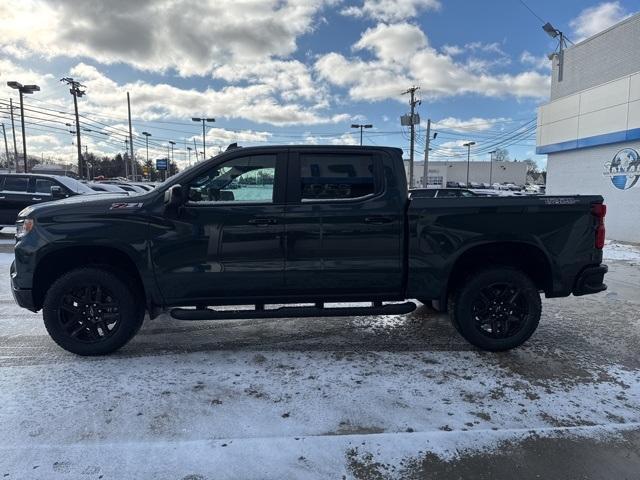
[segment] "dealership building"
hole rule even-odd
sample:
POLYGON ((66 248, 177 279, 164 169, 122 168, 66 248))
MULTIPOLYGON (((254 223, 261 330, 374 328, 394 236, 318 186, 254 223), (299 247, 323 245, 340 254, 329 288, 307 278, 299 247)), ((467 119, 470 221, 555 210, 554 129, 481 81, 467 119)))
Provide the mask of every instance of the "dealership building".
POLYGON ((623 241, 640 243, 640 13, 600 33, 564 50, 562 57, 556 56, 553 60, 552 80, 550 102, 538 108, 537 153, 547 155, 547 193, 551 195, 574 194, 598 194, 603 196, 608 207, 606 223, 608 238, 623 241))
MULTIPOLYGON (((432 186, 445 187, 448 182, 461 183, 466 183, 467 177, 467 167, 470 182, 494 184, 495 183, 523 186, 527 183, 527 163, 514 161, 472 161, 468 164, 464 161, 428 161, 428 184, 432 186)), ((424 161, 416 161, 414 165, 414 183, 416 187, 423 187, 424 161)), ((405 170, 409 172, 408 161, 405 170)))

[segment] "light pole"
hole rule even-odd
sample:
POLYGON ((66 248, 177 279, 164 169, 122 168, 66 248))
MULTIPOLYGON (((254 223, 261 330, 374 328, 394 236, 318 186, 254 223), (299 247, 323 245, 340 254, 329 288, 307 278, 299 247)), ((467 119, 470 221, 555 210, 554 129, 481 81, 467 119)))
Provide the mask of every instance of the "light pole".
POLYGON ((202 122, 203 147, 203 160, 206 160, 206 147, 205 128, 205 122, 213 123, 216 120, 213 118, 204 118, 194 117, 193 116, 192 121, 197 122, 202 122))
MULTIPOLYGON (((146 137, 146 162, 144 162, 148 165, 149 160, 148 141, 149 137, 152 136, 151 134, 145 131, 141 133, 146 137)), ((135 181, 135 177, 133 180, 135 181)))
MULTIPOLYGON (((177 142, 172 141, 168 141, 171 146, 171 163, 175 162, 174 161, 174 147, 176 143, 177 142)), ((166 178, 166 170, 165 172, 165 180, 166 178)), ((169 170, 170 164, 167 167, 169 170)))
POLYGON ((360 131, 360 144, 362 147, 363 143, 363 129, 369 129, 373 127, 373 125, 369 124, 353 124, 352 123, 351 128, 358 129, 359 127, 360 131))
POLYGON ((470 150, 471 146, 475 145, 476 142, 468 142, 462 145, 468 148, 467 171, 466 180, 466 185, 468 189, 469 186, 469 179, 470 159, 470 150))
POLYGON ((26 138, 25 129, 24 113, 23 102, 23 94, 31 94, 37 91, 40 91, 40 87, 37 85, 23 85, 18 82, 14 81, 10 81, 6 83, 10 88, 17 89, 19 92, 20 105, 21 119, 21 125, 23 145, 24 173, 28 172, 27 161, 26 138))
POLYGON ((492 179, 492 175, 493 159, 494 155, 497 151, 498 150, 493 150, 489 152, 490 156, 490 181, 489 183, 491 188, 493 184, 492 179))
POLYGON ((191 165, 191 155, 192 147, 186 147, 186 148, 188 152, 188 162, 189 168, 191 165))

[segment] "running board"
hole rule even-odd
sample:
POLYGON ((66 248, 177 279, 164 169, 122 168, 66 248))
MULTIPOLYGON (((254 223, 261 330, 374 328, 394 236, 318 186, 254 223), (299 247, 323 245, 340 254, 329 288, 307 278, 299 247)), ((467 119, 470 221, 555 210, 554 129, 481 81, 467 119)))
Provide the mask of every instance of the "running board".
POLYGON ((256 310, 231 310, 193 309, 175 308, 170 311, 170 316, 177 320, 191 321, 204 320, 222 320, 237 319, 292 318, 327 317, 377 315, 396 315, 410 313, 417 307, 413 302, 397 303, 383 305, 375 301, 371 307, 343 307, 325 308, 321 303, 307 307, 281 307, 273 309, 265 309, 263 305, 256 305, 256 310))

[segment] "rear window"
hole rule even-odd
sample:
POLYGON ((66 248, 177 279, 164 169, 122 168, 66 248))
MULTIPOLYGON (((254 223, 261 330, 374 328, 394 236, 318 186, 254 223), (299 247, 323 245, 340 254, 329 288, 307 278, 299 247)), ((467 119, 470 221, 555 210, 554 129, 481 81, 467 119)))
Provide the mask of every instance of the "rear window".
POLYGON ((361 198, 375 193, 374 167, 373 158, 369 156, 355 156, 351 155, 345 156, 326 154, 304 154, 300 156, 301 198, 304 201, 338 199, 352 199, 361 198))
POLYGON ((19 177, 7 176, 5 179, 3 191, 19 192, 27 192, 29 181, 29 177, 19 177))

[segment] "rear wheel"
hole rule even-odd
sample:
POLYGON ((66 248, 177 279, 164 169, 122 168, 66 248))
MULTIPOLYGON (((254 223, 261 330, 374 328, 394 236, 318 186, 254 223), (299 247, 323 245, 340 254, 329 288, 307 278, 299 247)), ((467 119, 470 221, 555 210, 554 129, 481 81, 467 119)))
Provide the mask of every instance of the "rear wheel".
POLYGON ((54 282, 47 292, 43 307, 43 316, 46 329, 54 341, 65 350, 81 355, 101 355, 110 353, 124 346, 138 331, 144 318, 144 307, 136 298, 136 288, 128 282, 125 277, 115 272, 98 268, 80 268, 67 273, 54 282))
POLYGON ((537 327, 541 316, 541 304, 539 292, 530 278, 520 271, 509 267, 498 267, 485 270, 472 275, 467 280, 451 298, 449 312, 452 322, 461 335, 472 344, 484 350, 499 351, 511 349, 521 345, 533 334, 537 327))

